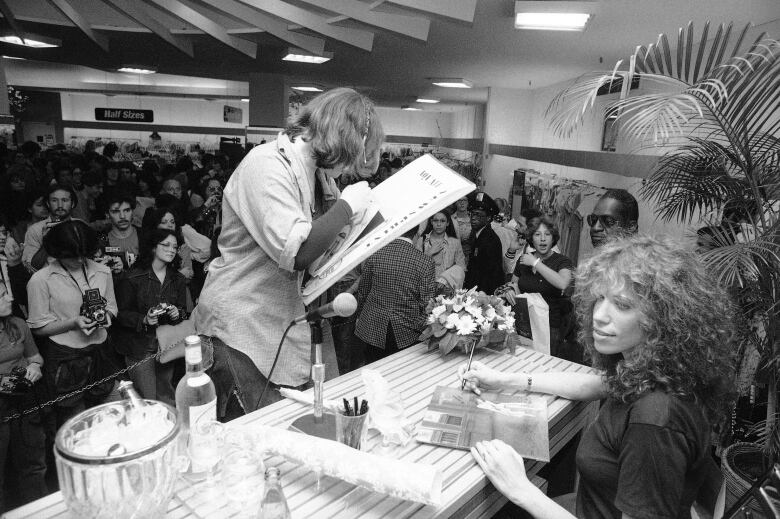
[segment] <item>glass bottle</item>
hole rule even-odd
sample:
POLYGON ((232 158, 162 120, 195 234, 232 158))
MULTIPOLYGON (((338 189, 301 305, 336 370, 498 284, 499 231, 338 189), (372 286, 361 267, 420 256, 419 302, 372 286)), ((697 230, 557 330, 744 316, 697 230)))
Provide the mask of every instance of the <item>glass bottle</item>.
POLYGON ((260 519, 291 519, 291 515, 281 486, 280 477, 280 470, 276 467, 269 467, 265 472, 265 491, 260 508, 260 519))
POLYGON ((125 400, 129 401, 130 407, 137 408, 142 408, 148 405, 146 401, 142 399, 134 387, 132 381, 126 380, 122 380, 118 385, 117 389, 119 393, 123 398, 125 400))
POLYGON ((213 427, 216 423, 216 410, 217 398, 214 384, 203 368, 200 336, 193 335, 185 338, 185 353, 186 373, 177 385, 175 397, 177 411, 191 464, 190 469, 185 475, 190 476, 206 475, 219 460, 218 443, 218 428, 213 427))

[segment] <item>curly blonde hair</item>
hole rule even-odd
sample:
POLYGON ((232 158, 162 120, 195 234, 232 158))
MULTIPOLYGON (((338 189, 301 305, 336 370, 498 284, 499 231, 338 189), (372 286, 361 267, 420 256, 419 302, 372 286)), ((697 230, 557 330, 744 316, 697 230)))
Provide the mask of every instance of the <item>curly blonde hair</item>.
POLYGON ((659 390, 685 398, 695 399, 704 409, 712 425, 718 428, 729 411, 735 392, 734 380, 737 348, 736 320, 738 313, 724 289, 708 274, 696 255, 671 240, 637 236, 606 244, 577 269, 574 299, 579 326, 579 338, 594 366, 604 370, 610 396, 624 402, 632 402, 650 391, 659 390), (598 299, 611 291, 626 293, 637 302, 640 313, 639 325, 644 333, 645 341, 628 360, 621 355, 604 355, 595 350, 593 336, 593 309, 598 299))

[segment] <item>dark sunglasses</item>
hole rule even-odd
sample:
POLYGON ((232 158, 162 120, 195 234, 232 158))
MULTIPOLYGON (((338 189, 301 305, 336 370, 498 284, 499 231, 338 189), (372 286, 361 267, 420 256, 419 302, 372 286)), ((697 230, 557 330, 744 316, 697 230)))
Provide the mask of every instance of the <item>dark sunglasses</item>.
POLYGON ((588 225, 592 228, 598 220, 604 228, 611 228, 618 224, 618 220, 612 217, 607 215, 603 215, 589 214, 586 218, 588 225))

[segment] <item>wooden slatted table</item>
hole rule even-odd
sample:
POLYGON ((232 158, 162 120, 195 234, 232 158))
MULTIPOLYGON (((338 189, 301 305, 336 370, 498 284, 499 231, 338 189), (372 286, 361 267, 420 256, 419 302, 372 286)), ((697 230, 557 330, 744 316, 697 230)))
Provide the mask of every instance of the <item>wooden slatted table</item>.
MULTIPOLYGON (((277 457, 267 458, 266 465, 280 466, 284 491, 294 519, 358 517, 363 518, 472 518, 489 517, 507 502, 491 485, 469 452, 419 443, 413 440, 397 456, 403 460, 436 465, 442 472, 444 477, 441 506, 437 508, 356 489, 353 485, 328 477, 321 478, 320 492, 316 492, 316 476, 309 470, 277 457)), ((421 420, 435 388, 440 385, 455 387, 459 385, 456 373, 458 366, 466 362, 464 355, 452 353, 442 359, 438 351, 428 352, 424 343, 409 348, 369 366, 379 371, 403 397, 409 418, 416 423, 421 420)), ((548 396, 548 414, 551 455, 555 454, 575 435, 595 417, 597 403, 575 403, 565 399, 548 396)), ((180 481, 165 518, 229 518, 237 514, 223 499, 214 499, 214 492, 204 492, 201 487, 180 481)), ((515 356, 480 350, 475 352, 474 358, 498 370, 538 372, 556 371, 589 372, 589 368, 530 350, 521 348, 515 356)), ((296 418, 312 411, 310 407, 290 400, 284 400, 240 418, 235 423, 255 423, 286 427, 296 418)), ((5 514, 6 519, 31 518, 70 518, 60 492, 58 492, 5 514)), ((331 399, 365 395, 365 390, 359 372, 352 372, 325 383, 324 398, 331 399)), ((529 477, 538 484, 544 483, 536 476, 543 463, 529 460, 526 464, 529 477)), ((379 434, 372 430, 369 434, 369 446, 379 443, 379 434)))

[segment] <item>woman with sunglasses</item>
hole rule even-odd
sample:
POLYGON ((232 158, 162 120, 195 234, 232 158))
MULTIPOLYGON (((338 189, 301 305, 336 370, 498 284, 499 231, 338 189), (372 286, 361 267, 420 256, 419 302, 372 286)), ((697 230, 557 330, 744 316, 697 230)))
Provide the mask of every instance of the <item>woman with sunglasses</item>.
MULTIPOLYGON (((117 351, 124 356, 128 366, 157 352, 156 327, 162 324, 177 324, 184 317, 186 302, 186 279, 178 270, 180 259, 177 255, 180 238, 175 230, 157 228, 147 232, 143 236, 138 260, 131 271, 119 281, 116 291, 119 312, 115 329, 115 339, 117 351)), ((175 406, 175 393, 172 380, 174 364, 162 364, 156 361, 147 361, 132 369, 129 374, 135 386, 144 398, 159 400, 175 406)))
MULTIPOLYGON (((552 394, 578 401, 603 400, 595 422, 584 431, 576 456, 580 480, 576 501, 577 518, 690 517, 690 508, 711 467, 710 447, 711 433, 724 425, 733 401, 736 344, 738 339, 734 321, 723 316, 734 315, 734 308, 723 288, 709 275, 694 253, 673 242, 643 236, 606 243, 577 270, 575 299, 580 340, 598 373, 502 373, 478 363, 458 370, 468 389, 475 391, 503 388, 552 394)), ((514 503, 539 519, 574 517, 527 480, 523 459, 505 443, 496 440, 478 443, 471 452, 496 487, 514 503)))
MULTIPOLYGON (((570 299, 566 292, 572 279, 573 264, 569 258, 553 250, 559 239, 558 227, 547 217, 531 218, 526 234, 526 239, 534 250, 524 252, 518 260, 510 283, 501 288, 499 293, 510 305, 525 304, 517 295, 524 293, 539 293, 549 306, 550 354, 574 361, 581 361, 581 356, 563 346, 565 339, 573 330, 573 322, 571 318, 572 307, 570 299)), ((516 316, 528 315, 528 310, 522 311, 518 308, 515 312, 516 316)), ((521 324, 523 318, 517 318, 517 325, 521 324)))

